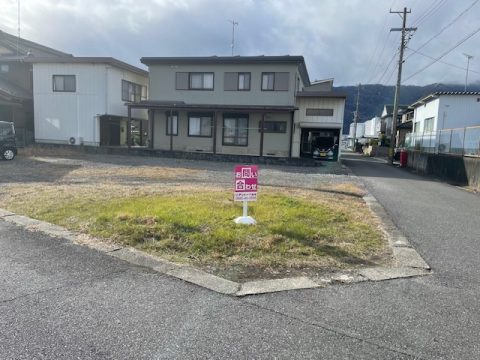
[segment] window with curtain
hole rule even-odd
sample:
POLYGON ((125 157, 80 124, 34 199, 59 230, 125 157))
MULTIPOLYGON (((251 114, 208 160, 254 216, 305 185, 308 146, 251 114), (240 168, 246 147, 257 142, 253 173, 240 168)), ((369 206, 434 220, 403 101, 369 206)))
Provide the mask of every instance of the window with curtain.
POLYGON ((206 115, 202 114, 200 115, 194 114, 190 114, 188 118, 189 119, 188 130, 188 136, 208 137, 212 137, 212 115, 206 115))
POLYGON ((434 117, 429 117, 431 118, 426 118, 424 121, 424 132, 432 132, 434 128, 434 117))
POLYGON ((142 92, 143 86, 126 80, 122 80, 122 101, 137 102, 141 101, 142 96, 142 92))
POLYGON ((248 146, 248 115, 225 115, 223 122, 223 145, 240 146, 248 146))
POLYGON ((177 136, 178 134, 178 114, 176 113, 172 113, 171 117, 170 115, 170 112, 167 113, 166 135, 170 135, 177 136))
POLYGON ((274 83, 275 73, 263 73, 262 76, 262 84, 261 89, 264 90, 274 90, 274 83))
POLYGON ((53 91, 56 92, 75 92, 76 90, 76 79, 75 75, 53 75, 53 91))
POLYGON ((214 88, 214 73, 189 73, 189 88, 195 90, 213 90, 214 88))

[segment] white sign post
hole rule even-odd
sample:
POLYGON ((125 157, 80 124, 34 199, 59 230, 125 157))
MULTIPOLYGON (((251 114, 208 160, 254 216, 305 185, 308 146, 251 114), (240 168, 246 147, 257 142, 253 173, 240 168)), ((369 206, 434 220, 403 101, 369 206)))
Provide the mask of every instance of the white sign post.
POLYGON ((243 213, 241 217, 238 217, 233 221, 238 224, 243 224, 252 225, 256 224, 256 220, 250 216, 248 216, 248 201, 257 201, 257 189, 258 169, 256 165, 241 166, 236 165, 234 169, 235 184, 234 201, 243 201, 243 213))

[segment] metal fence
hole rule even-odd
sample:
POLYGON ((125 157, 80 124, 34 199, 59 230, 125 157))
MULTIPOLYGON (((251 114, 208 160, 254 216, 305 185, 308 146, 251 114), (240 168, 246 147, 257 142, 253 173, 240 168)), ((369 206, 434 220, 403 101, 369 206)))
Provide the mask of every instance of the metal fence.
POLYGON ((407 134, 405 140, 405 147, 411 150, 415 150, 428 153, 441 154, 447 154, 463 156, 480 156, 480 126, 474 126, 476 127, 471 127, 441 130, 436 132, 414 133, 407 134))

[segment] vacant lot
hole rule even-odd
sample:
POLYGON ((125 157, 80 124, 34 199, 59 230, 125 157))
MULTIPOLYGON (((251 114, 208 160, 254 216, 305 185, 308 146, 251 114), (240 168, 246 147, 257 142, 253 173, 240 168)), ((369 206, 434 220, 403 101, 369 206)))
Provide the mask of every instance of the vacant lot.
POLYGON ((233 164, 169 159, 92 155, 85 158, 65 154, 55 157, 43 153, 43 156, 20 156, 16 161, 0 163, 0 207, 66 227, 101 239, 135 247, 177 262, 188 263, 235 280, 303 274, 316 274, 359 266, 382 264, 389 261, 389 253, 377 222, 362 200, 363 190, 356 180, 335 164, 317 168, 304 168, 260 166, 259 202, 251 204, 250 212, 258 222, 257 226, 249 227, 234 224, 232 220, 241 214, 241 204, 233 202, 232 186, 233 164))

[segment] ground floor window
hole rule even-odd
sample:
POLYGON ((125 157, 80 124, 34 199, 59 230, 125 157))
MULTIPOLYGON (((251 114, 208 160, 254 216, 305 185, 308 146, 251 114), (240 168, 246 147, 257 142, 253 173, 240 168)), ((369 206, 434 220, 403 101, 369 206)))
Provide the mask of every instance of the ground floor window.
POLYGON ((242 146, 248 146, 248 115, 234 114, 236 115, 225 115, 223 122, 223 145, 242 146))
POLYGON ((188 136, 207 137, 212 137, 212 122, 213 116, 210 114, 189 114, 188 119, 188 136))
POLYGON ((177 113, 173 113, 167 112, 166 133, 166 135, 171 136, 169 135, 177 136, 178 134, 178 115, 177 113))
MULTIPOLYGON (((263 124, 263 132, 266 133, 286 133, 287 131, 287 125, 286 121, 264 121, 263 124)), ((259 130, 261 133, 261 127, 260 125, 259 130)))

